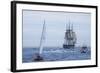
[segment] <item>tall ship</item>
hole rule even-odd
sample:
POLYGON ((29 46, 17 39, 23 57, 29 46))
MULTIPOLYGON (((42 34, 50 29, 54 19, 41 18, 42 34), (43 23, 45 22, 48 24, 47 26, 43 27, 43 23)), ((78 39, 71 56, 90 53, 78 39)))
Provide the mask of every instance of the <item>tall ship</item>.
POLYGON ((76 34, 73 29, 73 24, 70 24, 70 20, 68 26, 69 24, 68 28, 66 24, 66 28, 64 40, 63 48, 67 49, 74 48, 77 40, 76 35, 76 34))

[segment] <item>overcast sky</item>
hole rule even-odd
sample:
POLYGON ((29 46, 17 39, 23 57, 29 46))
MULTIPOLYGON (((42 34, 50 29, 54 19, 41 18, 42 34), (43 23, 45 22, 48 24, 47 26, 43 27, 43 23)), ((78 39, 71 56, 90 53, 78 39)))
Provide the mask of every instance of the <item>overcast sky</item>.
POLYGON ((77 39, 76 47, 77 46, 79 46, 85 44, 89 46, 91 41, 91 14, 89 13, 82 13, 66 12, 57 12, 41 11, 35 11, 23 10, 23 47, 38 47, 40 43, 40 41, 43 25, 44 19, 45 21, 46 29, 46 33, 45 37, 46 37, 45 41, 45 45, 43 46, 50 47, 62 47, 63 43, 64 43, 64 39, 66 27, 66 23, 68 27, 69 20, 72 25, 73 23, 73 28, 76 33, 77 39))

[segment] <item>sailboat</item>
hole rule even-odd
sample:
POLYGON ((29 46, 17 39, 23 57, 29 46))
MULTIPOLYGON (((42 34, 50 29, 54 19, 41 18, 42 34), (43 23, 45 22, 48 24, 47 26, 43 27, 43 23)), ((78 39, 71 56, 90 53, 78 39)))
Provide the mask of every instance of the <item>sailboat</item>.
POLYGON ((89 48, 85 45, 83 45, 80 50, 81 53, 86 53, 88 49, 89 48))
POLYGON ((40 47, 39 50, 40 48, 39 53, 41 56, 44 46, 45 38, 46 28, 45 23, 45 19, 44 22, 42 32, 40 42, 40 47))
MULTIPOLYGON (((75 45, 76 43, 76 33, 73 31, 73 23, 72 26, 70 27, 70 21, 69 21, 69 28, 67 29, 67 27, 66 27, 65 38, 64 38, 64 44, 63 44, 63 48, 67 49, 74 48, 75 45)), ((67 25, 66 25, 67 26, 67 25)))
POLYGON ((43 51, 45 39, 46 28, 45 24, 45 20, 44 20, 42 32, 41 36, 39 49, 39 53, 36 54, 36 59, 35 57, 34 61, 43 61, 42 53, 43 51))

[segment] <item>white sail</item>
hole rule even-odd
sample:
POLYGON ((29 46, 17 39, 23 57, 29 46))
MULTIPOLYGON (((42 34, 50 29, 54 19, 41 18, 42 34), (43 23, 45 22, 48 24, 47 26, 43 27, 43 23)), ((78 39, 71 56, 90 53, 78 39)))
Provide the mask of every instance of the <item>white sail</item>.
POLYGON ((46 28, 45 23, 45 19, 44 22, 42 32, 40 42, 39 54, 41 55, 43 50, 45 39, 46 28))

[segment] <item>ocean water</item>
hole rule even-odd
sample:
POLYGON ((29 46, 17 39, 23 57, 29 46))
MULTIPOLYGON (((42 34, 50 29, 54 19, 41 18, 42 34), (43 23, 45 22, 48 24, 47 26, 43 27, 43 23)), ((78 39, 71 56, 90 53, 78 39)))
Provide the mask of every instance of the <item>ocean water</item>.
MULTIPOLYGON (((73 49, 56 48, 44 48, 42 54, 40 55, 43 59, 43 62, 50 61, 61 61, 76 60, 86 60, 91 59, 91 52, 90 48, 88 48, 86 49, 86 53, 81 53, 80 49, 81 51, 81 48, 79 47, 77 47, 73 49)), ((33 60, 36 58, 36 54, 39 53, 39 49, 37 48, 23 48, 22 53, 22 62, 24 63, 35 62, 37 62, 33 60)))

